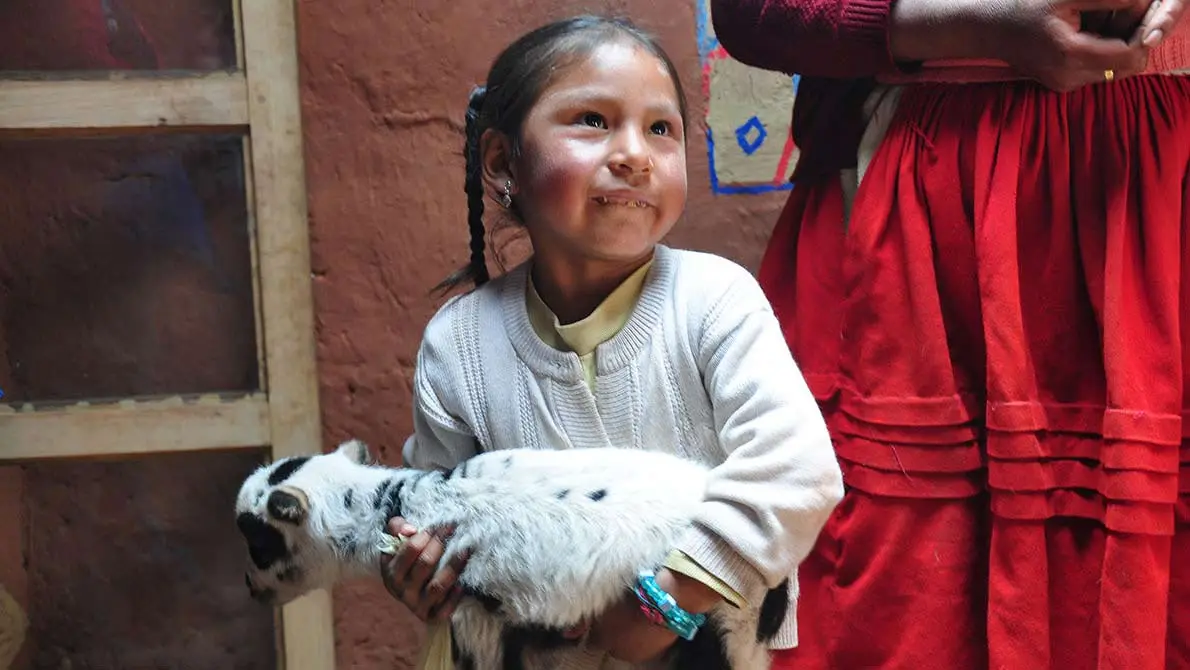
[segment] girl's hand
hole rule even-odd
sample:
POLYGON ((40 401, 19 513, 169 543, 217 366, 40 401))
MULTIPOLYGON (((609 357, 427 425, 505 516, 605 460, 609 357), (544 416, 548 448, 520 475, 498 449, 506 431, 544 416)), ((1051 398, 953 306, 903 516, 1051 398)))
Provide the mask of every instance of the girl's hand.
POLYGON ((898 60, 913 61, 945 59, 995 59, 1009 64, 1021 74, 1057 91, 1069 91, 1104 80, 1109 69, 1117 79, 1136 74, 1146 68, 1149 49, 1138 39, 1129 40, 1082 30, 1084 15, 1114 12, 1124 13, 1147 10, 1149 0, 1017 0, 1010 2, 989 2, 982 0, 899 0, 894 6, 889 44, 898 60))
MULTIPOLYGON (((646 618, 640 609, 639 601, 634 593, 630 593, 590 626, 589 644, 605 651, 618 660, 630 663, 645 663, 661 657, 679 638, 667 628, 654 624, 646 618)), ((692 613, 704 613, 722 600, 720 595, 700 582, 663 568, 657 572, 656 579, 659 586, 672 595, 682 608, 692 613)))
POLYGON ((403 603, 424 623, 448 621, 461 597, 462 589, 456 582, 466 563, 466 555, 434 572, 445 550, 444 541, 454 530, 448 528, 427 532, 419 532, 399 517, 394 517, 388 523, 388 532, 395 536, 399 535, 407 539, 395 555, 381 557, 382 579, 388 592, 403 603))

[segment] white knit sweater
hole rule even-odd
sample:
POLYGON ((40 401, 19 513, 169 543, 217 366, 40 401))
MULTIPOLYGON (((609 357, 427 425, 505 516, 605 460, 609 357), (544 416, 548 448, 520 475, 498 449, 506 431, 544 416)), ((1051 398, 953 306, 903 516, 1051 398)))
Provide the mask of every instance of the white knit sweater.
MULTIPOLYGON (((525 305, 529 262, 470 293, 451 299, 426 326, 414 377, 415 431, 404 446, 404 462, 418 468, 450 468, 477 452, 513 447, 565 449, 608 446, 669 451, 691 457, 715 467, 702 509, 679 548, 752 602, 795 572, 843 494, 842 478, 823 418, 788 349, 771 308, 754 278, 743 268, 721 257, 659 246, 632 316, 617 334, 598 348, 595 391, 588 385, 578 355, 551 348, 535 334, 525 305)), ((784 625, 771 645, 776 649, 796 646, 796 596, 784 625)))

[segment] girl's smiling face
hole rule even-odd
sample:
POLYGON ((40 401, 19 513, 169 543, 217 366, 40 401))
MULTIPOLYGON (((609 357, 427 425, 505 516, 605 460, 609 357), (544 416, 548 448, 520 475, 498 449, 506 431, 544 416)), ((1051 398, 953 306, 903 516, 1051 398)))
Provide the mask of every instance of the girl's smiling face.
MULTIPOLYGON (((555 263, 581 264, 592 261, 629 262, 647 257, 657 242, 673 227, 683 210, 687 192, 684 126, 676 88, 663 62, 644 48, 625 39, 598 46, 590 56, 565 68, 542 93, 522 124, 519 151, 507 161, 516 205, 533 242, 535 255, 555 263)), ((489 172, 490 185, 496 193, 503 190, 503 177, 489 172)))

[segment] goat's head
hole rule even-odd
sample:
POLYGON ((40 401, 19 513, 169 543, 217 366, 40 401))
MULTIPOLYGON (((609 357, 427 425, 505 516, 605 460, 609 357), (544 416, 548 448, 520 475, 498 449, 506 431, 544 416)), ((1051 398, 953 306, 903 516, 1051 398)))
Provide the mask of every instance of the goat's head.
POLYGON ((245 578, 251 597, 264 603, 282 605, 315 589, 331 587, 339 577, 346 543, 358 541, 352 532, 353 492, 358 485, 360 468, 371 464, 366 445, 354 440, 341 444, 334 452, 308 457, 288 457, 259 468, 246 479, 239 492, 236 504, 236 523, 246 542, 250 561, 245 578), (347 529, 347 537, 340 536, 343 529, 347 529))

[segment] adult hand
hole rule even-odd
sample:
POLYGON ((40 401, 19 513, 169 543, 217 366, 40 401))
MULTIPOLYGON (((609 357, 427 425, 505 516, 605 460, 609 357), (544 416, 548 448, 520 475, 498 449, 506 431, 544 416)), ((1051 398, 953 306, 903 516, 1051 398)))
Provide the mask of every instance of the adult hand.
POLYGON ((1154 0, 1139 29, 1137 36, 1145 47, 1156 48, 1167 36, 1171 34, 1183 18, 1187 5, 1186 0, 1154 0))
POLYGON ((1151 6, 1150 0, 1143 0, 1132 7, 1123 10, 1082 12, 1081 17, 1081 32, 1107 37, 1111 37, 1127 40, 1135 33, 1151 6))
POLYGON ((402 602, 423 622, 441 622, 450 619, 462 595, 462 589, 456 582, 465 566, 467 558, 465 554, 439 569, 438 565, 445 551, 445 541, 454 530, 450 528, 436 529, 431 532, 419 532, 401 518, 395 517, 388 522, 388 533, 407 538, 395 555, 381 557, 381 574, 385 587, 392 596, 402 602))
POLYGON ((1149 49, 1140 41, 1082 31, 1084 15, 1096 13, 1130 12, 1147 9, 1149 0, 1018 0, 995 2, 984 0, 899 0, 894 7, 889 45, 898 59, 907 61, 943 59, 994 59, 1007 63, 1023 76, 1033 79, 1056 91, 1067 91, 1105 80, 1108 71, 1121 78, 1139 73, 1146 67, 1149 49))
POLYGON ((1143 46, 1151 49, 1157 47, 1165 37, 1172 32, 1183 15, 1186 4, 1184 0, 1142 0, 1128 9, 1108 12, 1089 12, 1083 14, 1083 31, 1126 40, 1136 40, 1141 42, 1143 46))
POLYGON ((1138 10, 1137 0, 1029 0, 1025 2, 1009 3, 1016 10, 999 20, 999 35, 993 42, 999 46, 998 58, 1008 63, 1021 73, 1056 91, 1071 91, 1086 85, 1104 81, 1110 71, 1116 79, 1138 74, 1146 68, 1149 50, 1139 40, 1081 31, 1083 12, 1116 11, 1123 17, 1138 10))

